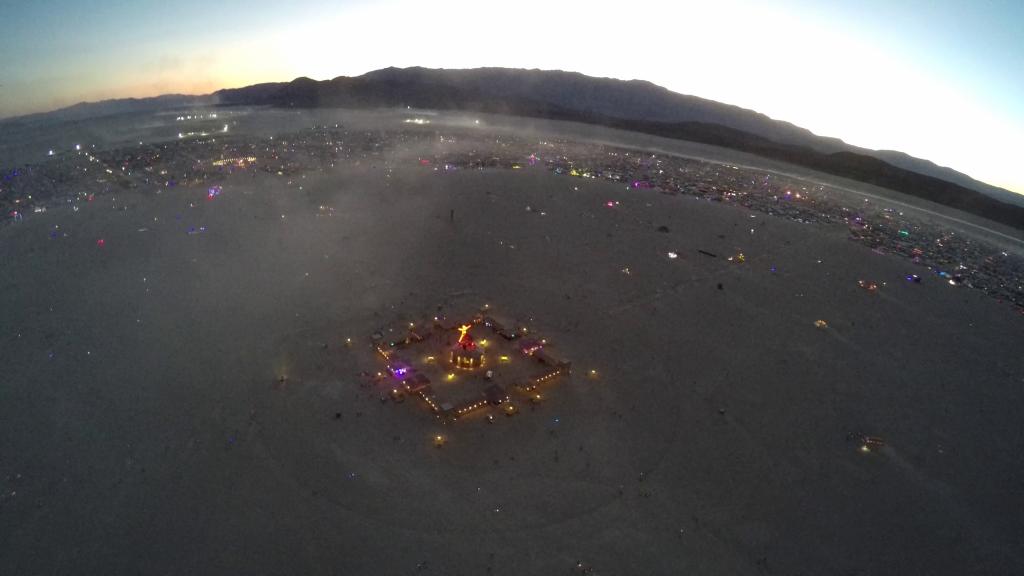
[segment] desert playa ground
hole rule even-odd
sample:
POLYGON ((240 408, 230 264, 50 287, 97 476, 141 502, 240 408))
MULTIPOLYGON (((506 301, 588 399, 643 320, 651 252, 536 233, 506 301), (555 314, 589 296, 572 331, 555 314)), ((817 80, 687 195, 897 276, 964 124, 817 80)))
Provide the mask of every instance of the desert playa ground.
POLYGON ((1023 318, 982 293, 934 280, 906 282, 910 263, 849 241, 843 230, 810 226, 727 205, 553 174, 543 169, 433 171, 417 164, 415 154, 396 154, 306 177, 300 190, 267 173, 228 182, 213 201, 204 187, 120 193, 0 229, 0 340, 3 362, 0 398, 0 574, 1008 574, 1024 572, 1024 425, 1023 318), (552 388, 541 405, 489 424, 482 413, 443 426, 422 404, 382 402, 358 375, 377 366, 367 335, 425 312, 459 313, 486 303, 542 331, 574 365, 574 374, 552 388), (863 453, 861 436, 882 437, 886 445, 863 453), (880 285, 874 294, 857 286, 863 278, 880 285))

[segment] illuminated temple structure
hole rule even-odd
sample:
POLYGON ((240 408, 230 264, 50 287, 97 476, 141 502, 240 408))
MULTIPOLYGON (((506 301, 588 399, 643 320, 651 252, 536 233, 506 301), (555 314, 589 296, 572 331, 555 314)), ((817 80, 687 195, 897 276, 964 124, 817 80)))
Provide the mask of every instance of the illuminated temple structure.
POLYGON ((484 367, 486 360, 483 352, 476 344, 473 338, 467 331, 471 328, 470 324, 459 326, 458 330, 460 335, 457 341, 450 351, 449 361, 456 368, 464 370, 472 370, 484 367))
POLYGON ((408 396, 419 396, 436 416, 446 419, 456 419, 490 406, 502 405, 502 410, 508 417, 519 412, 509 391, 534 404, 542 398, 537 388, 570 375, 572 364, 555 357, 547 347, 547 341, 531 334, 527 339, 528 328, 496 320, 485 307, 467 323, 452 323, 441 316, 421 325, 410 323, 408 329, 390 330, 387 338, 380 332, 372 337, 374 347, 384 361, 386 371, 378 374, 378 382, 387 387, 382 393, 382 400, 401 402, 408 396))

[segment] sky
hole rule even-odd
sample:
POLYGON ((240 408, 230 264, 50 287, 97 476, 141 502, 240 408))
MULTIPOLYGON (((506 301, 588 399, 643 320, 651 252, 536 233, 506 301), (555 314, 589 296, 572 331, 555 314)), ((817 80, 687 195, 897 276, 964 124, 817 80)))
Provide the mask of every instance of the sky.
POLYGON ((738 105, 859 146, 902 151, 964 172, 979 180, 1024 194, 1024 32, 1024 0, 862 0, 854 2, 719 0, 710 2, 630 0, 625 2, 569 1, 490 3, 477 0, 293 1, 54 0, 0 1, 0 117, 50 110, 83 101, 174 93, 203 94, 222 88, 306 76, 317 79, 357 75, 387 66, 450 68, 489 66, 572 70, 595 76, 648 80, 675 91, 738 105))

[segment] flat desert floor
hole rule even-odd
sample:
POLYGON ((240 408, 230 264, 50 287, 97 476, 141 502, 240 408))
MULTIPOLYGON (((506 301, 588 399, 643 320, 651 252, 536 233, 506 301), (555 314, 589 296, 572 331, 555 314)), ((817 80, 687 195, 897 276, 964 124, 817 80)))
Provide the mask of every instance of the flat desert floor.
POLYGON ((199 188, 98 197, 76 213, 54 210, 0 231, 0 423, 0 574, 836 574, 1024 574, 1024 425, 1023 317, 978 292, 927 278, 919 285, 903 279, 915 271, 905 259, 876 254, 836 231, 706 201, 556 175, 542 169, 436 172, 398 158, 388 172, 368 161, 304 180, 301 191, 268 174, 229 182, 213 201, 199 188), (357 376, 372 365, 368 335, 409 317, 485 304, 541 330, 576 369, 534 409, 489 423, 480 414, 443 427, 419 402, 383 403, 357 376), (860 435, 881 436, 886 446, 868 454, 859 449, 860 435), (857 286, 861 278, 880 284, 874 295, 857 286), (449 438, 443 449, 431 444, 437 432, 449 438), (745 263, 724 259, 742 251, 745 263))

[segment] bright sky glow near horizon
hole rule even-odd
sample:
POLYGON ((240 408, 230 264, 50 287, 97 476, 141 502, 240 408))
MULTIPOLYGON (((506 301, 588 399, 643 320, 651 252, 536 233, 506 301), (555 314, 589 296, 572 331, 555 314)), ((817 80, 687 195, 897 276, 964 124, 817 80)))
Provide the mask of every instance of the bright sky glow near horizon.
POLYGON ((492 5, 470 0, 439 1, 331 2, 300 0, 285 4, 263 0, 203 2, 97 0, 0 1, 0 117, 50 110, 82 101, 176 93, 205 94, 221 88, 307 76, 318 79, 356 75, 386 66, 452 68, 491 66, 572 70, 595 76, 648 80, 675 91, 749 108, 861 147, 902 151, 966 173, 985 182, 1024 194, 1021 146, 1024 131, 1024 3, 1019 0, 867 0, 845 3, 786 0, 769 4, 751 0, 590 2, 578 1, 492 5))

